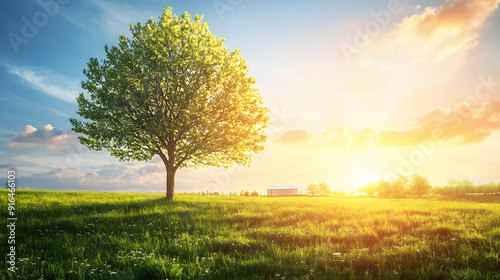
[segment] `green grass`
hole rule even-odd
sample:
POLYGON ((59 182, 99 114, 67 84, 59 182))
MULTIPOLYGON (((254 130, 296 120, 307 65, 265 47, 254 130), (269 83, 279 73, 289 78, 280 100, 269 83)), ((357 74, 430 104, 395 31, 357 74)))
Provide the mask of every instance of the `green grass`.
MULTIPOLYGON (((100 193, 84 192, 58 192, 22 190, 17 192, 16 244, 18 261, 16 274, 6 273, 7 231, 3 230, 0 247, 5 260, 1 265, 1 279, 124 279, 500 279, 500 197, 489 197, 440 200, 435 199, 405 200, 347 197, 226 197, 177 194, 175 201, 164 201, 164 194, 100 193)), ((7 212, 7 191, 0 191, 2 214, 7 212)), ((7 222, 5 217, 0 223, 4 230, 7 222)))

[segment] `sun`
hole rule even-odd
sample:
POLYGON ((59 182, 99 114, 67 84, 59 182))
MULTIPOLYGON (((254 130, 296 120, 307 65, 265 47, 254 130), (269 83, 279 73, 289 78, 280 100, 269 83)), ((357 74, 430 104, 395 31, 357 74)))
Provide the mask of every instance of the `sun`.
POLYGON ((371 171, 367 171, 365 170, 357 174, 357 183, 359 187, 363 187, 364 186, 368 183, 372 182, 376 182, 378 180, 378 176, 375 172, 371 171))

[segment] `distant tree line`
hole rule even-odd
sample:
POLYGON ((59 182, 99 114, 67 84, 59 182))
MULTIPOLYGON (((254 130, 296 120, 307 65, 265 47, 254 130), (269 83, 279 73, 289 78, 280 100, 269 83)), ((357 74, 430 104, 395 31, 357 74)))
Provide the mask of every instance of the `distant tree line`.
POLYGON ((491 195, 496 194, 500 194, 500 182, 496 183, 483 184, 477 185, 466 179, 460 180, 454 179, 450 179, 446 186, 436 187, 432 190, 434 194, 447 195, 457 195, 476 194, 491 195))
POLYGON ((239 192, 233 191, 235 192, 222 193, 224 192, 218 193, 220 192, 209 192, 208 190, 206 191, 198 192, 198 195, 215 196, 240 196, 253 197, 266 196, 261 194, 260 194, 255 190, 252 192, 242 190, 239 192))
MULTIPOLYGON (((409 177, 399 174, 396 178, 391 181, 387 180, 380 180, 376 182, 369 182, 362 187, 357 189, 358 193, 385 198, 405 198, 420 197, 431 194, 436 195, 465 195, 476 194, 489 195, 500 194, 500 182, 486 184, 476 185, 469 180, 465 179, 461 180, 451 178, 445 186, 433 186, 429 183, 428 179, 420 175, 416 174, 409 177)), ((339 192, 335 191, 331 191, 330 187, 325 182, 321 182, 316 184, 309 184, 306 188, 310 196, 323 196, 327 195, 338 196, 352 196, 357 195, 352 191, 348 193, 344 191, 339 192)), ((252 192, 245 190, 238 192, 235 191, 226 193, 204 191, 198 193, 199 195, 222 196, 239 196, 252 197, 267 196, 264 194, 260 194, 255 190, 252 192)))
POLYGON ((385 180, 381 180, 377 182, 371 182, 358 189, 358 193, 363 193, 369 196, 377 195, 378 197, 391 198, 396 198, 419 197, 430 194, 441 195, 456 195, 479 194, 489 195, 492 194, 500 194, 500 183, 494 183, 478 185, 474 185, 471 181, 464 179, 465 180, 450 179, 447 185, 443 186, 438 186, 432 187, 427 178, 426 178, 417 174, 410 177, 399 175, 392 181, 385 180))
POLYGON ((307 186, 308 195, 316 196, 317 195, 326 196, 324 195, 339 196, 353 196, 357 194, 353 191, 347 193, 344 191, 336 192, 338 191, 331 191, 329 186, 324 182, 321 182, 317 184, 311 184, 307 186))

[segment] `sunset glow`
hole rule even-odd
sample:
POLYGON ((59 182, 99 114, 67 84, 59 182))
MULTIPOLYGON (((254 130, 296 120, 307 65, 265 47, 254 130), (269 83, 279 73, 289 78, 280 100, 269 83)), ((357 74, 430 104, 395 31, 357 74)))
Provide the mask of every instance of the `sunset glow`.
POLYGON ((375 182, 379 179, 377 175, 377 174, 367 171, 369 172, 361 172, 358 177, 358 181, 357 183, 359 186, 363 186, 368 183, 371 182, 375 182))

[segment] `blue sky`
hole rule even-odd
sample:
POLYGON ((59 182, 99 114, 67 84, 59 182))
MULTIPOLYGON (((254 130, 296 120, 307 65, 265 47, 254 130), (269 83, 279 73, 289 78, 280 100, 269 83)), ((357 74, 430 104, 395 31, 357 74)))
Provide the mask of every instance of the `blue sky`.
POLYGON ((500 50, 498 0, 450 1, 228 1, 108 1, 46 0, 42 1, 5 1, 1 4, 0 76, 2 109, 0 113, 0 167, 5 175, 8 167, 14 166, 20 175, 19 185, 32 188, 125 191, 164 191, 164 170, 158 158, 149 163, 120 162, 104 152, 90 152, 78 144, 75 134, 70 131, 69 117, 77 117, 76 95, 81 91, 82 72, 90 57, 104 58, 104 44, 113 45, 120 34, 129 35, 128 24, 159 17, 165 7, 172 6, 175 13, 204 14, 212 32, 225 39, 229 49, 239 48, 246 59, 275 124, 270 130, 267 150, 257 157, 251 168, 181 170, 177 176, 177 191, 230 191, 243 189, 263 191, 270 185, 303 185, 325 181, 335 189, 353 189, 368 180, 383 179, 392 174, 407 170, 429 177, 434 184, 442 184, 449 178, 464 176, 478 183, 500 180, 495 171, 500 165, 496 152, 500 152, 496 105, 500 94, 500 57, 496 52, 500 50), (451 122, 456 105, 472 100, 468 97, 475 97, 471 115, 459 115, 462 125, 432 143, 433 151, 417 161, 415 151, 430 138, 428 126, 434 125, 428 114, 438 115, 441 123, 451 122), (358 31, 365 33, 371 26, 376 29, 363 44, 356 44, 358 31), (478 98, 474 91, 482 85, 490 90, 478 98), (383 135, 392 135, 400 142, 388 141, 383 135), (346 54, 345 46, 354 47, 355 52, 346 54), (449 166, 446 170, 436 171, 437 166, 449 166), (410 135, 413 142, 402 138, 410 135))

